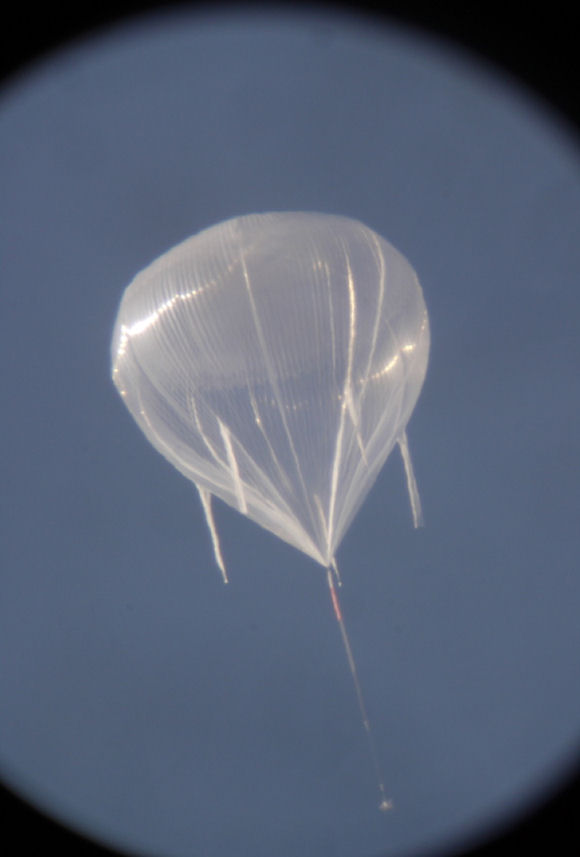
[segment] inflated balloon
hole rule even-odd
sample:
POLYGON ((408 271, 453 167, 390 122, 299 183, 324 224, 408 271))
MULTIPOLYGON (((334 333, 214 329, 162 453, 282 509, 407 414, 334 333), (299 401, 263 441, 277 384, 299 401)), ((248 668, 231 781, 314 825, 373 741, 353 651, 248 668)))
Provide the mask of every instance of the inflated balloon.
POLYGON ((407 261, 393 246, 359 222, 336 216, 305 213, 275 213, 240 217, 202 231, 160 257, 134 279, 125 292, 117 317, 112 348, 114 382, 132 415, 153 445, 199 488, 206 510, 213 494, 325 566, 331 564, 340 541, 397 440, 403 450, 415 523, 421 514, 404 432, 421 388, 427 366, 429 343, 428 317, 417 277, 407 261))
POLYGON ((425 377, 429 348, 428 316, 417 276, 407 261, 390 243, 359 222, 334 215, 289 212, 250 215, 229 220, 203 231, 170 250, 137 275, 125 291, 118 314, 112 344, 113 379, 129 411, 152 444, 198 488, 210 530, 217 562, 226 580, 226 572, 210 505, 214 495, 326 567, 334 606, 349 656, 352 660, 331 575, 337 547, 396 442, 401 448, 415 525, 420 522, 420 506, 405 431, 425 377))

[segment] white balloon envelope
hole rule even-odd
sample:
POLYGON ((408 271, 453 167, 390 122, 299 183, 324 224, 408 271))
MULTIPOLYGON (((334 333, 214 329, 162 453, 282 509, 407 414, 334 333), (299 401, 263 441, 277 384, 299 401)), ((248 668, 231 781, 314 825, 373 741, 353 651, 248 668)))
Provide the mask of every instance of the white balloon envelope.
POLYGON ((170 250, 137 275, 125 291, 118 314, 112 344, 113 379, 131 414, 155 448, 198 487, 211 529, 219 565, 225 571, 211 513, 211 495, 216 496, 326 567, 333 564, 337 547, 397 441, 403 454, 415 524, 420 521, 420 506, 404 432, 425 378, 429 347, 428 316, 417 276, 407 261, 390 243, 357 221, 333 215, 288 212, 250 215, 229 220, 203 231, 170 250))

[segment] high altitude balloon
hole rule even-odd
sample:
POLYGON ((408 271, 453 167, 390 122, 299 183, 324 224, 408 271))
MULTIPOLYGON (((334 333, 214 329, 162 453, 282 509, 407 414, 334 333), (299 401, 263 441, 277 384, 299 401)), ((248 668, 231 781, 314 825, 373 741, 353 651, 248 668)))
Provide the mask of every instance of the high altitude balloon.
POLYGON ((198 487, 212 537, 217 561, 226 576, 211 509, 213 494, 328 568, 341 540, 396 442, 403 455, 415 525, 419 523, 420 508, 405 431, 425 377, 429 347, 429 321, 416 272, 392 245, 358 221, 333 215, 288 212, 240 216, 202 231, 165 253, 135 277, 122 298, 112 341, 113 379, 126 405, 153 446, 198 487))
POLYGON ((121 300, 112 343, 113 379, 131 414, 153 445, 198 488, 212 539, 217 563, 228 580, 210 505, 213 494, 324 565, 336 620, 339 625, 377 778, 382 811, 393 806, 386 794, 355 663, 333 579, 337 547, 395 443, 401 448, 415 525, 420 521, 420 506, 405 431, 425 377, 429 348, 428 316, 416 274, 403 256, 389 243, 358 221, 330 215, 291 212, 241 216, 200 232, 160 257, 134 279, 121 300))

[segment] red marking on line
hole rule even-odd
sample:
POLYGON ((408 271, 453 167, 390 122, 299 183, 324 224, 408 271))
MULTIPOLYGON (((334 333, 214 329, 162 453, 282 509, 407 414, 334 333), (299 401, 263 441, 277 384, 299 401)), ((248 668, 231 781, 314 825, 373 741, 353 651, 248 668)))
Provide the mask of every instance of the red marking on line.
POLYGON ((336 593, 333 585, 332 584, 330 589, 331 595, 333 605, 338 622, 342 622, 343 621, 341 612, 340 607, 336 593))

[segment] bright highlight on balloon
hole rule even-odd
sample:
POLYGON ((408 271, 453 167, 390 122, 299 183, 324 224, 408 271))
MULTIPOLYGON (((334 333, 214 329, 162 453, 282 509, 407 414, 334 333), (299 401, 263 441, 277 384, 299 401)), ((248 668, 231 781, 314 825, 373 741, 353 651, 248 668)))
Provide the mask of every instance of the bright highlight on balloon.
POLYGON ((340 627, 374 761, 383 809, 391 807, 386 797, 350 644, 346 632, 331 571, 339 578, 334 554, 395 443, 402 454, 415 527, 421 523, 421 509, 405 430, 423 384, 429 353, 429 322, 421 288, 413 268, 392 245, 358 221, 332 215, 288 212, 251 215, 232 219, 200 232, 167 252, 136 276, 123 294, 112 343, 113 379, 131 414, 154 447, 197 486, 212 540, 215 557, 225 582, 228 578, 210 503, 215 495, 325 567, 334 610, 340 627))

